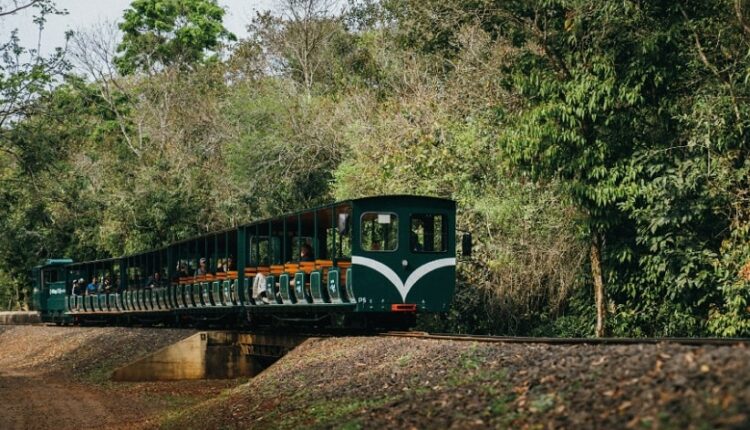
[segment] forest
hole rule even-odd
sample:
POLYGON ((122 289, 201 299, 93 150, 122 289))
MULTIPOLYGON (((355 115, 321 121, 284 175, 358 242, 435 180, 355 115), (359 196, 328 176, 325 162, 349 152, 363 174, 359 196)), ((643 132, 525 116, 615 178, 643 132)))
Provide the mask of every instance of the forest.
MULTIPOLYGON (((346 198, 393 193, 421 194, 455 199, 459 209, 458 228, 474 233, 474 258, 458 263, 458 294, 449 314, 422 318, 420 325, 431 330, 471 333, 565 336, 750 336, 750 128, 750 0, 693 0, 656 2, 637 0, 278 0, 276 9, 247 18, 248 37, 239 38, 224 27, 225 10, 213 0, 133 0, 119 21, 67 34, 67 45, 46 56, 24 45, 15 32, 2 36, 0 67, 0 309, 28 308, 31 268, 47 258, 95 259, 143 251, 206 232, 346 198)), ((40 29, 48 16, 67 13, 51 0, 1 1, 0 22, 25 7, 33 9, 40 29)))

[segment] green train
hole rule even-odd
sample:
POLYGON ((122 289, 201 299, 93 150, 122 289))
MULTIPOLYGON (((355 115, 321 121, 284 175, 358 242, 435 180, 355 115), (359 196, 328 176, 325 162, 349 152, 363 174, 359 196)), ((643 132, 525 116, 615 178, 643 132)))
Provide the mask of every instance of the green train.
MULTIPOLYGON (((370 328, 404 328, 414 325, 417 313, 447 312, 454 295, 457 239, 455 201, 419 196, 396 195, 354 199, 259 221, 171 244, 162 248, 123 257, 76 263, 68 259, 48 260, 33 270, 33 303, 44 321, 60 324, 79 324, 214 325, 226 327, 295 325, 310 328, 345 327, 370 328)), ((461 254, 468 257, 471 252, 471 236, 465 233, 461 239, 461 254)))

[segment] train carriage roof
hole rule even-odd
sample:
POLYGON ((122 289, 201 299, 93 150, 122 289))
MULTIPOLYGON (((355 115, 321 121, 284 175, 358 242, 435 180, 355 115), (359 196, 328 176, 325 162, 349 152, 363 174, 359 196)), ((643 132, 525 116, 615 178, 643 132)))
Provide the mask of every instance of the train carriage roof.
POLYGON ((114 257, 110 258, 106 258, 102 259, 85 261, 81 262, 72 262, 66 266, 72 268, 80 266, 87 265, 105 263, 114 263, 118 261, 122 257, 114 257))
POLYGON ((63 259, 48 259, 42 264, 33 267, 33 269, 39 269, 50 266, 55 266, 68 265, 74 261, 71 259, 65 258, 61 258, 63 259))
MULTIPOLYGON (((260 219, 245 223, 238 226, 212 232, 176 241, 161 247, 137 253, 123 255, 118 257, 89 261, 73 263, 69 260, 68 266, 76 266, 107 262, 112 262, 118 260, 162 251, 169 247, 197 241, 221 234, 235 231, 239 228, 248 227, 266 223, 290 217, 325 209, 338 207, 359 202, 380 201, 394 200, 403 203, 407 201, 438 201, 455 204, 454 200, 445 198, 419 195, 401 194, 396 194, 392 195, 379 195, 356 198, 339 201, 299 211, 285 213, 277 216, 260 219)), ((50 261, 59 261, 57 260, 47 260, 50 261)))
MULTIPOLYGON (((403 194, 396 195, 388 195, 370 196, 339 201, 302 210, 281 214, 276 216, 258 219, 234 227, 216 231, 185 239, 170 243, 168 246, 178 245, 199 240, 223 233, 234 231, 238 228, 253 226, 307 213, 329 208, 337 207, 358 202, 384 200, 413 200, 455 202, 450 199, 437 197, 403 194)), ((143 253, 154 252, 148 251, 143 253)))

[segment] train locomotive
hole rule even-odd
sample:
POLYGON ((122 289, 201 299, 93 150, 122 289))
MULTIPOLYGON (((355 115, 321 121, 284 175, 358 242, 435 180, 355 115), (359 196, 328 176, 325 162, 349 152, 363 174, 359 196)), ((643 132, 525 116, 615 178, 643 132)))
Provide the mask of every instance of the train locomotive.
MULTIPOLYGON (((43 321, 59 324, 94 324, 240 327, 295 326, 311 329, 335 327, 362 328, 406 328, 414 325, 417 313, 447 312, 455 292, 456 246, 456 206, 453 200, 419 196, 397 195, 354 199, 259 221, 175 243, 148 252, 97 261, 75 262, 68 259, 49 260, 33 269, 33 303, 43 321)), ((471 253, 470 234, 461 239, 463 254, 471 253)))

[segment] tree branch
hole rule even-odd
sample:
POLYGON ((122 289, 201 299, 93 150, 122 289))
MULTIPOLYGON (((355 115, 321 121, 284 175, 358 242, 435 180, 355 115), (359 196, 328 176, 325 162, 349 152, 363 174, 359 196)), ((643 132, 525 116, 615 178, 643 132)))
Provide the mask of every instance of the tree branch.
POLYGON ((31 0, 29 3, 18 6, 14 9, 7 11, 2 11, 0 8, 0 17, 2 17, 10 15, 15 14, 15 13, 28 8, 41 1, 43 0, 31 0))
POLYGON ((519 17, 511 13, 504 12, 502 15, 514 22, 532 35, 540 45, 545 55, 552 63, 557 70, 564 78, 569 79, 571 76, 571 72, 558 52, 548 45, 548 41, 547 32, 539 27, 536 19, 532 20, 528 18, 519 17))
POLYGON ((742 3, 741 5, 742 0, 735 0, 734 5, 735 13, 739 23, 742 29, 746 36, 750 36, 750 26, 745 19, 742 8, 742 3))
POLYGON ((730 94, 731 99, 736 120, 741 122, 741 116, 738 105, 736 96, 732 85, 728 78, 723 75, 714 64, 712 64, 705 53, 704 49, 700 40, 698 33, 693 25, 684 9, 680 6, 680 10, 685 20, 693 35, 695 46, 698 52, 698 56, 703 64, 726 86, 730 94))

